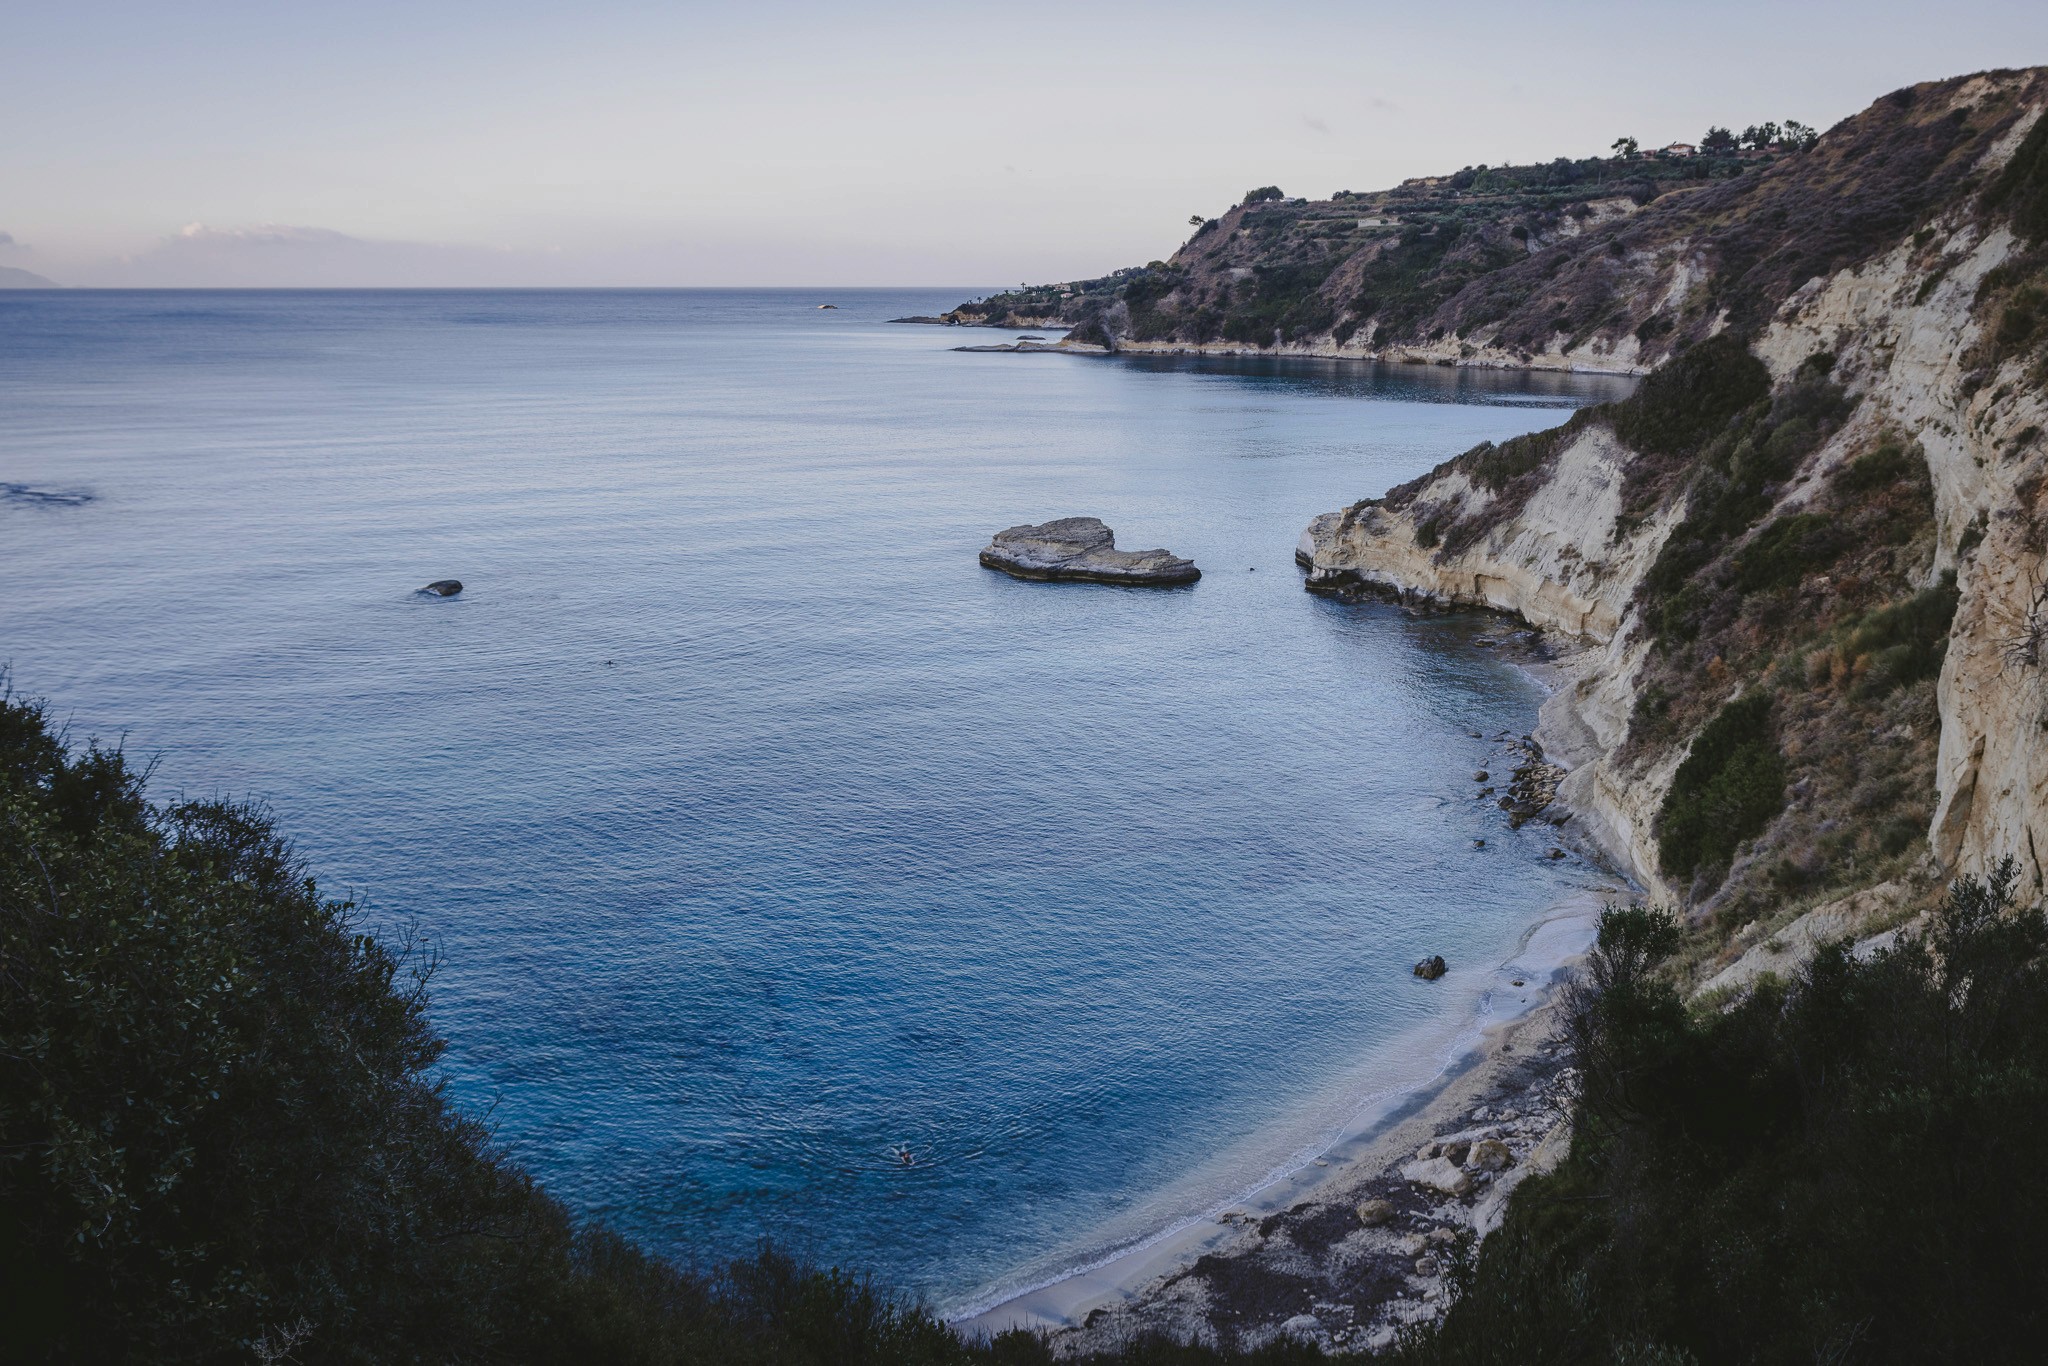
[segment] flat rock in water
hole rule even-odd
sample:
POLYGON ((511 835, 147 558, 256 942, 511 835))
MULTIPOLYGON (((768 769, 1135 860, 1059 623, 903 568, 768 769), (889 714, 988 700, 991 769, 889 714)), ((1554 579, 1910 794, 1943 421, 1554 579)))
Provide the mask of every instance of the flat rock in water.
POLYGON ((1130 551, 1116 549, 1112 530, 1094 517, 1069 517, 1038 525, 1021 525, 999 532, 980 554, 980 564, 1021 578, 1050 581, 1083 581, 1125 585, 1170 586, 1192 583, 1201 576, 1195 564, 1161 549, 1130 551))
POLYGON ((463 592, 463 584, 458 580, 449 579, 432 582, 417 591, 422 593, 442 597, 451 597, 463 592))

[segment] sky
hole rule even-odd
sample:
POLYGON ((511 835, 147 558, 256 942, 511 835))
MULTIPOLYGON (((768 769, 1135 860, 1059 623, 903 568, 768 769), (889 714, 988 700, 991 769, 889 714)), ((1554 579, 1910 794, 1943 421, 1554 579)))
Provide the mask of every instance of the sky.
POLYGON ((2004 0, 1636 3, 1159 3, 681 2, 481 0, 181 0, 7 0, 0 12, 0 263, 76 286, 983 286, 1080 278, 1172 254, 1194 214, 1214 215, 1260 184, 1315 198, 1463 167, 1602 153, 1616 137, 1696 141, 1708 125, 1794 119, 1825 128, 1899 86, 1991 67, 2048 63, 2048 3, 2004 0))

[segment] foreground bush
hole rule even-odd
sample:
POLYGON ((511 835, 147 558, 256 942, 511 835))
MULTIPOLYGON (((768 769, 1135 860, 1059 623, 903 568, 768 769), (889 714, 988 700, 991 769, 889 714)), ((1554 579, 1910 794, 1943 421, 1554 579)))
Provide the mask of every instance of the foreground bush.
MULTIPOLYGON (((770 1252, 706 1275, 680 1271, 600 1229, 580 1228, 449 1101, 430 1069, 443 1048, 424 1014, 430 962, 407 945, 388 946, 361 931, 348 904, 324 899, 261 812, 215 801, 155 807, 118 751, 68 752, 39 707, 0 693, 0 1361, 105 1363, 268 1362, 790 1363, 794 1366, 1049 1362, 1042 1343, 1024 1334, 970 1347, 934 1318, 850 1274, 806 1269, 770 1252)), ((1300 1360, 1300 1348, 1247 1358, 1144 1343, 1114 1358, 1125 1364, 1300 1360)))
MULTIPOLYGON (((803 1268, 771 1253, 706 1274, 684 1271, 571 1219, 447 1100, 431 1072, 441 1045, 425 1019, 426 960, 361 933, 347 904, 323 900, 260 813, 214 802, 154 807, 118 752, 67 753, 38 707, 0 695, 0 1360, 31 1362, 589 1362, 1044 1366, 1051 1356, 1032 1336, 965 1345, 931 1316, 852 1275, 803 1268)), ((2010 867, 1985 883, 1958 882, 1928 933, 1861 963, 1837 947, 1790 985, 1767 982, 1728 1013, 1693 1014, 1658 966, 1681 938, 1670 918, 1638 909, 1611 911, 1567 1012, 1584 1073, 1573 1154, 1557 1173, 1524 1184, 1502 1229, 1455 1281, 1459 1296, 1443 1328, 1403 1344, 1394 1355, 1414 1364, 2037 1361, 2048 1275, 2048 928, 2038 907, 2016 907, 2010 867)), ((1237 1354, 1151 1342, 1096 1359, 1128 1366, 1307 1362, 1304 1346, 1237 1354)))
POLYGON ((1525 1184, 1504 1227, 1485 1247, 1442 1331, 1403 1353, 1415 1363, 2037 1362, 2048 1325, 2048 1144, 2048 933, 2039 907, 2016 908, 2010 864, 1986 882, 1959 881, 1928 932, 1860 963, 1841 946, 1824 951, 1794 984, 1767 983, 1730 1012, 1694 1016, 1654 964, 1677 944, 1675 928, 1653 912, 1610 912, 1572 1014, 1585 1074, 1573 1155, 1555 1175, 1525 1184))

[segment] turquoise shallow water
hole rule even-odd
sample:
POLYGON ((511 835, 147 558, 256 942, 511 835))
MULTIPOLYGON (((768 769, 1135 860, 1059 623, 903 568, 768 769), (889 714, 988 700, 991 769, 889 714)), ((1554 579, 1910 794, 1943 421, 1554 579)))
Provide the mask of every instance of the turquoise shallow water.
POLYGON ((951 352, 991 334, 885 324, 965 292, 961 291, 0 295, 0 484, 91 496, 87 502, 0 495, 0 660, 72 725, 156 759, 158 792, 252 796, 272 806, 330 890, 359 896, 373 925, 420 924, 445 955, 434 998, 454 1088, 570 1203, 686 1258, 744 1252, 762 1235, 958 1306, 1228 1194, 1296 1146, 1360 1062, 1429 1026, 1454 998, 1408 976, 1421 953, 1496 963, 1574 875, 1469 793, 1490 732, 1533 722, 1535 685, 1468 641, 1488 623, 1329 603, 1302 593, 1290 551, 1309 517, 1412 476, 1461 448, 1557 421, 1619 382, 1321 363, 1132 361, 951 352), (974 552, 1000 527, 1083 512, 1107 519, 1127 547, 1164 545, 1205 569, 1190 590, 1022 584, 978 568, 974 552), (445 603, 410 591, 447 575, 470 586, 445 603))

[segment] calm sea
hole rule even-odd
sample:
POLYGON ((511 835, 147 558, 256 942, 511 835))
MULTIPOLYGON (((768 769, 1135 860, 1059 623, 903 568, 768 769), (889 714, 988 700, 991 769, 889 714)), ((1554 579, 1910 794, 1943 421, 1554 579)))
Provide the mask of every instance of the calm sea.
POLYGON ((1310 517, 1406 479, 1467 446, 1556 422, 1621 382, 1344 364, 1148 361, 953 352, 1003 335, 885 323, 964 298, 955 291, 784 292, 0 294, 0 662, 72 726, 156 760, 159 796, 228 794, 269 804, 331 893, 354 895, 374 926, 419 925, 445 956, 433 997, 453 1086, 567 1202, 687 1259, 746 1252, 763 1236, 959 1308, 1096 1256, 1304 1158, 1357 1101, 1361 1078, 1434 1065, 1415 1052, 1474 1001, 1456 982, 1497 964, 1584 870, 1539 861, 1548 841, 1471 796, 1493 732, 1532 724, 1536 685, 1471 641, 1493 623, 1331 603, 1303 593, 1290 551, 1310 517), (1127 547, 1165 546, 1202 566, 1202 582, 1177 592, 1020 583, 979 568, 975 553, 998 528, 1070 514, 1101 515, 1127 547), (1455 967, 1435 988, 1407 970, 1432 951, 1455 967), (447 576, 468 586, 448 602, 412 590, 447 576))

